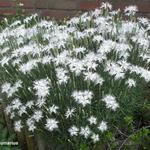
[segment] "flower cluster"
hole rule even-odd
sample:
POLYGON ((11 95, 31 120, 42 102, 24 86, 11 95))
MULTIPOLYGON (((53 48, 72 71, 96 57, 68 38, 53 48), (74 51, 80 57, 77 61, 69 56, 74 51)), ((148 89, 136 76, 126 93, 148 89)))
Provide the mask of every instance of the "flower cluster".
POLYGON ((150 81, 150 72, 149 68, 150 62, 150 37, 148 33, 150 29, 149 19, 139 17, 135 20, 134 16, 138 9, 134 6, 126 7, 123 14, 118 10, 112 12, 112 6, 108 3, 103 3, 100 8, 73 18, 61 24, 54 21, 49 21, 38 19, 36 14, 21 21, 17 20, 11 24, 7 24, 0 33, 0 64, 1 98, 6 105, 6 113, 13 119, 15 131, 20 132, 24 127, 31 132, 39 129, 45 131, 54 133, 57 139, 57 134, 68 142, 68 139, 72 141, 81 139, 84 141, 94 143, 98 142, 104 138, 106 132, 115 130, 113 124, 120 125, 126 115, 131 114, 138 108, 138 104, 144 104, 144 96, 140 93, 135 91, 142 91, 141 85, 145 84, 150 81), (128 20, 123 20, 122 14, 129 16, 128 20))

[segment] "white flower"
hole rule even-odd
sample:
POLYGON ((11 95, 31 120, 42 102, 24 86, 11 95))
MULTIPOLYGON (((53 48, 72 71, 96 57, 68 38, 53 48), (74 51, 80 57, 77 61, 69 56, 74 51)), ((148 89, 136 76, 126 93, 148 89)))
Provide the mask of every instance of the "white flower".
POLYGON ((36 91, 36 95, 40 98, 44 98, 45 97, 49 94, 49 90, 50 86, 48 85, 50 85, 50 81, 47 79, 39 79, 41 80, 34 81, 34 85, 33 86, 35 87, 33 87, 36 91))
POLYGON ((1 89, 2 87, 2 93, 5 93, 3 92, 8 93, 8 90, 9 92, 11 88, 11 84, 7 82, 6 81, 3 85, 2 83, 1 89))
POLYGON ((97 19, 101 13, 101 10, 99 9, 95 9, 92 13, 91 11, 92 16, 96 17, 97 19))
POLYGON ((104 38, 100 35, 95 35, 93 39, 93 41, 95 41, 100 42, 104 40, 104 38))
POLYGON ((74 73, 78 76, 85 70, 84 66, 84 62, 81 60, 77 59, 73 58, 75 59, 70 59, 68 64, 70 69, 70 71, 74 73))
POLYGON ((101 7, 102 8, 107 9, 107 8, 111 10, 112 9, 112 5, 110 3, 106 2, 102 2, 101 7))
POLYGON ((12 105, 12 109, 15 110, 15 109, 19 109, 22 104, 19 99, 14 99, 11 104, 12 105))
MULTIPOLYGON (((121 35, 123 39, 120 39, 125 42, 126 40, 126 36, 125 38, 124 34, 128 34, 132 33, 135 29, 137 25, 135 22, 127 22, 129 21, 125 22, 126 23, 122 24, 122 26, 119 30, 120 35, 121 34, 123 35, 121 35)), ((139 29, 138 28, 138 30, 139 30, 139 29)))
POLYGON ((12 64, 14 67, 20 64, 21 60, 20 58, 16 59, 12 62, 12 64))
POLYGON ((20 107, 18 112, 19 116, 21 116, 26 113, 27 113, 26 108, 26 106, 22 106, 20 107))
POLYGON ((134 87, 136 87, 136 83, 135 80, 131 79, 129 79, 126 81, 126 85, 127 84, 129 88, 134 87))
POLYGON ((99 124, 98 129, 102 132, 106 131, 108 127, 107 128, 107 123, 104 121, 103 121, 99 124))
POLYGON ((77 48, 74 48, 73 50, 76 54, 83 53, 87 50, 86 49, 85 47, 81 47, 77 48))
POLYGON ((147 61, 147 63, 150 63, 150 56, 146 54, 144 54, 144 53, 139 56, 145 61, 147 61))
POLYGON ((68 60, 69 55, 68 51, 64 51, 62 52, 58 55, 57 56, 54 60, 55 60, 56 65, 61 64, 66 64, 68 60))
POLYGON ((145 79, 146 82, 149 82, 150 80, 150 71, 145 69, 145 68, 137 66, 132 65, 130 68, 131 73, 135 73, 141 77, 145 79))
POLYGON ((142 38, 144 37, 140 37, 137 39, 137 43, 141 45, 140 46, 144 49, 148 49, 150 44, 148 39, 142 38))
POLYGON ((33 132, 36 128, 35 124, 35 120, 34 122, 33 118, 28 118, 26 122, 27 126, 28 126, 28 130, 33 132))
POLYGON ((30 108, 31 110, 31 108, 34 104, 34 102, 33 101, 29 101, 26 103, 26 107, 30 108))
POLYGON ((10 115, 10 119, 13 119, 15 116, 15 112, 11 112, 10 115))
POLYGON ((49 111, 51 115, 53 113, 56 114, 58 109, 59 109, 59 107, 55 105, 51 105, 53 106, 49 107, 49 111))
POLYGON ((38 122, 43 118, 43 114, 42 111, 38 110, 40 111, 34 111, 33 117, 31 118, 35 119, 36 122, 38 122))
POLYGON ((134 14, 139 11, 138 10, 137 6, 130 6, 126 7, 124 11, 126 15, 130 16, 128 15, 134 15, 134 14))
POLYGON ((91 71, 92 70, 96 71, 96 69, 98 65, 97 61, 98 62, 99 62, 104 59, 103 58, 102 56, 98 56, 100 55, 93 52, 89 52, 88 55, 87 53, 83 60, 83 63, 85 64, 83 64, 86 69, 86 71, 91 71))
POLYGON ((71 136, 77 136, 78 135, 79 129, 75 126, 73 125, 72 127, 68 129, 68 133, 69 132, 71 136))
POLYGON ((0 62, 1 66, 4 67, 4 65, 8 65, 9 63, 10 58, 5 56, 4 56, 0 62))
POLYGON ((21 130, 23 127, 20 120, 18 122, 17 120, 14 124, 14 128, 16 132, 21 132, 21 130))
POLYGON ((67 83, 67 82, 69 78, 67 74, 68 74, 68 71, 63 68, 56 68, 56 74, 58 81, 59 84, 67 83))
POLYGON ((24 6, 24 4, 22 3, 17 4, 21 7, 22 6, 24 6))
POLYGON ((94 116, 90 116, 92 117, 88 118, 88 120, 90 124, 90 125, 95 124, 97 124, 97 118, 94 117, 94 116))
POLYGON ((12 109, 12 106, 8 105, 5 109, 5 111, 7 115, 11 113, 12 109))
POLYGON ((21 87, 22 87, 22 83, 24 83, 20 80, 19 80, 15 83, 14 87, 16 90, 21 87))
POLYGON ((93 141, 95 143, 99 141, 99 136, 100 135, 93 133, 91 137, 91 138, 93 141))
POLYGON ((67 118, 71 118, 74 114, 75 110, 75 108, 70 108, 72 109, 68 108, 65 114, 66 119, 67 118))
POLYGON ((85 127, 81 127, 80 131, 80 135, 82 135, 87 139, 91 133, 91 131, 89 127, 87 126, 85 127))
POLYGON ((66 23, 71 24, 78 24, 80 20, 78 17, 74 17, 72 18, 66 23))
POLYGON ((31 60, 27 62, 28 63, 22 64, 19 69, 19 70, 25 74, 27 73, 31 73, 30 72, 33 68, 37 67, 37 60, 31 60))
POLYGON ((46 119, 46 123, 45 126, 47 130, 52 131, 53 131, 53 130, 58 128, 58 121, 54 120, 56 119, 50 118, 48 119, 46 119))
POLYGON ((45 98, 44 98, 39 98, 36 103, 36 104, 40 109, 44 104, 45 106, 46 100, 45 98))
POLYGON ((72 97, 76 100, 75 101, 80 104, 84 107, 88 104, 92 103, 91 102, 91 101, 93 94, 91 91, 75 91, 72 93, 72 97))
POLYGON ((125 77, 125 70, 121 65, 114 62, 112 62, 108 61, 106 65, 105 71, 107 71, 111 76, 115 76, 116 81, 117 80, 122 79, 125 77))
POLYGON ((5 93, 3 92, 7 93, 7 96, 10 97, 16 92, 17 92, 20 87, 22 87, 22 81, 18 80, 20 81, 17 81, 14 85, 13 87, 10 83, 6 82, 1 86, 2 90, 2 93, 5 93))
POLYGON ((41 60, 43 65, 44 64, 50 64, 53 59, 53 57, 48 55, 49 56, 44 56, 41 60))
POLYGON ((148 25, 149 24, 149 20, 148 19, 143 17, 139 17, 138 19, 140 23, 145 24, 143 25, 148 25))
POLYGON ((119 106, 119 105, 116 101, 115 97, 111 95, 107 95, 101 100, 104 101, 106 103, 106 107, 109 108, 110 108, 115 111, 119 106))
POLYGON ((108 53, 112 51, 113 48, 114 50, 116 43, 114 41, 110 40, 104 40, 99 49, 99 52, 103 53, 101 52, 106 53, 108 53))
POLYGON ((115 50, 118 54, 120 57, 121 59, 121 57, 125 59, 126 60, 129 56, 129 51, 131 51, 131 49, 129 45, 127 44, 121 43, 117 43, 115 49, 115 50))
POLYGON ((27 17, 24 19, 24 23, 28 23, 33 19, 34 19, 39 15, 35 14, 30 15, 32 16, 27 17))
POLYGON ((22 87, 22 81, 20 80, 18 81, 13 85, 15 86, 11 86, 10 90, 8 92, 8 97, 10 97, 16 92, 17 92, 20 87, 22 87))
POLYGON ((85 76, 85 80, 89 80, 93 82, 97 85, 98 84, 102 85, 104 81, 105 80, 101 77, 100 76, 98 73, 89 72, 85 72, 84 74, 85 76))

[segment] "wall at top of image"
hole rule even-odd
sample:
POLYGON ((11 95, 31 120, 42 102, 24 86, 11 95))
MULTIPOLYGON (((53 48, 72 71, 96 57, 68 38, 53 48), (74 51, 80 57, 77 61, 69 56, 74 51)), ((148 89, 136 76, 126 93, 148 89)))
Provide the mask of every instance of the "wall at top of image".
MULTIPOLYGON (((12 15, 16 13, 16 5, 17 3, 21 3, 23 4, 22 8, 23 8, 25 13, 37 13, 42 16, 48 16, 58 18, 71 17, 78 13, 78 12, 90 10, 100 6, 101 2, 106 2, 106 0, 5 0, 0 0, 0 16, 12 15)), ((126 5, 127 6, 132 5, 137 5, 139 9, 139 15, 145 16, 150 18, 150 0, 107 0, 109 2, 112 4, 114 9, 119 8, 124 9, 126 5)))

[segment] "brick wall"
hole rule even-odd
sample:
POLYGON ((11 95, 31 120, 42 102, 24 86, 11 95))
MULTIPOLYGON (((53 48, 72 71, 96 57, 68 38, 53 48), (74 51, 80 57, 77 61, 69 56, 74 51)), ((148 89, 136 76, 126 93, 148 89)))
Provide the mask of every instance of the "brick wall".
MULTIPOLYGON (((35 12, 43 16, 47 16, 59 18, 69 17, 73 16, 79 12, 88 10, 93 9, 99 6, 102 1, 107 1, 105 0, 16 0, 19 1, 19 2, 24 4, 22 7, 25 13, 35 13, 35 12)), ((139 8, 140 14, 144 16, 150 17, 150 0, 106 0, 110 2, 111 2, 114 8, 119 8, 124 9, 126 5, 127 6, 132 4, 133 5, 137 5, 139 8)), ((0 15, 6 15, 15 14, 16 12, 16 6, 17 2, 15 2, 15 0, 0 0, 0 15)))

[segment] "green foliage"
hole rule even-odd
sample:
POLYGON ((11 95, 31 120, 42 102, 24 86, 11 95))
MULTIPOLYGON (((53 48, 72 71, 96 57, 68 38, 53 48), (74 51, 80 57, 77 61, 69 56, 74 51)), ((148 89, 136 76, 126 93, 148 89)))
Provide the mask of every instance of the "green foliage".
MULTIPOLYGON (((127 71, 123 80, 115 80, 108 72, 104 71, 105 64, 98 64, 99 66, 97 72, 104 78, 105 82, 102 86, 93 84, 91 81, 85 82, 82 75, 76 76, 74 73, 70 72, 70 81, 65 85, 57 85, 57 81, 55 69, 55 64, 42 64, 38 63, 36 67, 32 69, 30 73, 25 74, 19 71, 19 66, 15 67, 10 63, 7 67, 7 64, 0 68, 1 80, 2 82, 6 81, 12 84, 16 81, 20 79, 24 84, 21 91, 20 89, 14 94, 12 98, 20 97, 24 105, 29 99, 33 99, 37 100, 33 89, 30 91, 28 87, 32 87, 33 81, 44 78, 50 78, 51 82, 54 87, 50 90, 52 94, 47 96, 48 101, 46 106, 42 108, 44 113, 48 110, 47 105, 50 106, 54 102, 59 105, 63 109, 67 106, 73 105, 78 113, 73 120, 66 121, 63 115, 66 111, 62 109, 61 115, 56 118, 64 120, 59 125, 62 127, 56 132, 52 133, 47 132, 44 128, 42 131, 42 125, 45 125, 45 119, 41 124, 37 124, 37 134, 42 134, 43 138, 46 142, 49 148, 53 147, 53 149, 80 150, 108 150, 106 149, 115 150, 135 150, 139 148, 149 150, 150 133, 149 128, 142 119, 145 117, 145 111, 150 111, 150 105, 144 96, 146 93, 145 91, 146 83, 144 79, 139 77, 134 73, 129 74, 127 71), (100 141, 96 144, 91 142, 91 140, 80 137, 74 137, 68 138, 68 132, 65 131, 64 127, 68 128, 71 123, 77 123, 82 126, 87 124, 87 118, 93 113, 100 121, 104 118, 108 121, 109 127, 108 131, 100 133, 100 141), (87 89, 92 91, 94 91, 94 97, 90 106, 88 106, 82 110, 80 106, 70 101, 71 92, 76 89, 81 90, 87 89), (105 108, 104 104, 99 100, 108 92, 117 97, 120 107, 116 112, 108 109, 102 110, 105 108), (134 79, 138 82, 135 88, 128 88, 125 82, 129 77, 134 79)), ((16 44, 18 40, 10 36, 6 42, 1 46, 2 50, 7 45, 10 49, 7 54, 7 56, 17 49, 21 48, 31 42, 44 47, 49 44, 49 40, 42 37, 46 33, 47 29, 45 26, 39 27, 37 25, 36 33, 28 39, 28 38, 20 44, 16 44)), ((86 37, 78 39, 74 37, 74 33, 70 33, 70 37, 64 46, 66 49, 71 50, 75 47, 84 47, 92 52, 96 52, 100 45, 102 44, 92 40, 95 36, 90 34, 86 37)), ((23 25, 25 29, 30 29, 40 22, 40 19, 36 16, 28 18, 26 23, 23 15, 22 17, 19 7, 18 9, 18 16, 10 20, 5 19, 2 23, 2 30, 9 26, 15 19, 20 21, 20 25, 23 25)), ((147 67, 147 65, 138 55, 140 50, 139 45, 131 42, 130 38, 126 39, 133 48, 129 54, 130 56, 127 61, 132 64, 147 67)), ((97 28, 92 18, 90 21, 82 22, 82 20, 77 24, 75 25, 76 29, 81 32, 90 28, 97 28)), ((15 135, 9 135, 7 128, 2 124, 0 127, 0 137, 1 141, 10 141, 15 139, 15 135)), ((119 55, 113 50, 106 55, 109 61, 119 61, 119 55)), ((38 54, 33 56, 30 54, 22 57, 22 62, 18 65, 28 62, 28 60, 38 58, 38 54)), ((118 39, 111 33, 103 33, 104 38, 113 40, 117 43, 119 39, 118 39)), ((55 48, 50 51, 54 57, 63 51, 63 48, 55 48)), ((111 18, 115 20, 114 24, 121 25, 121 16, 117 15, 111 18)), ((78 60, 80 60, 85 57, 81 54, 76 56, 78 60)), ((10 104, 13 99, 6 99, 6 103, 10 104)), ((28 116, 20 118, 25 122, 28 116)), ((32 114, 33 109, 29 111, 28 115, 32 114)), ((102 15, 107 16, 107 11, 102 15)), ((131 17, 130 20, 131 22, 135 19, 131 17)), ((52 32, 50 27, 48 34, 52 32)), ((98 132, 93 127, 94 132, 98 132)), ((1 97, 5 98, 4 93, 1 97)), ((35 110, 39 109, 36 105, 35 110)), ((47 117, 51 116, 51 114, 46 115, 47 117)), ((44 56, 43 51, 41 58, 44 56)), ((7 147, 9 150, 11 147, 7 147)))
POLYGON ((137 131, 131 135, 129 141, 130 139, 133 144, 134 145, 138 145, 144 149, 149 149, 150 147, 150 129, 149 131, 150 127, 149 125, 149 128, 144 127, 138 131, 137 131))
MULTIPOLYGON (((16 137, 15 134, 11 134, 11 136, 8 131, 7 126, 3 123, 5 122, 1 123, 3 122, 0 122, 0 143, 5 142, 11 142, 15 141, 16 137)), ((19 150, 18 146, 14 146, 12 145, 13 146, 5 144, 4 145, 2 144, 3 145, 0 144, 0 150, 19 150)))

